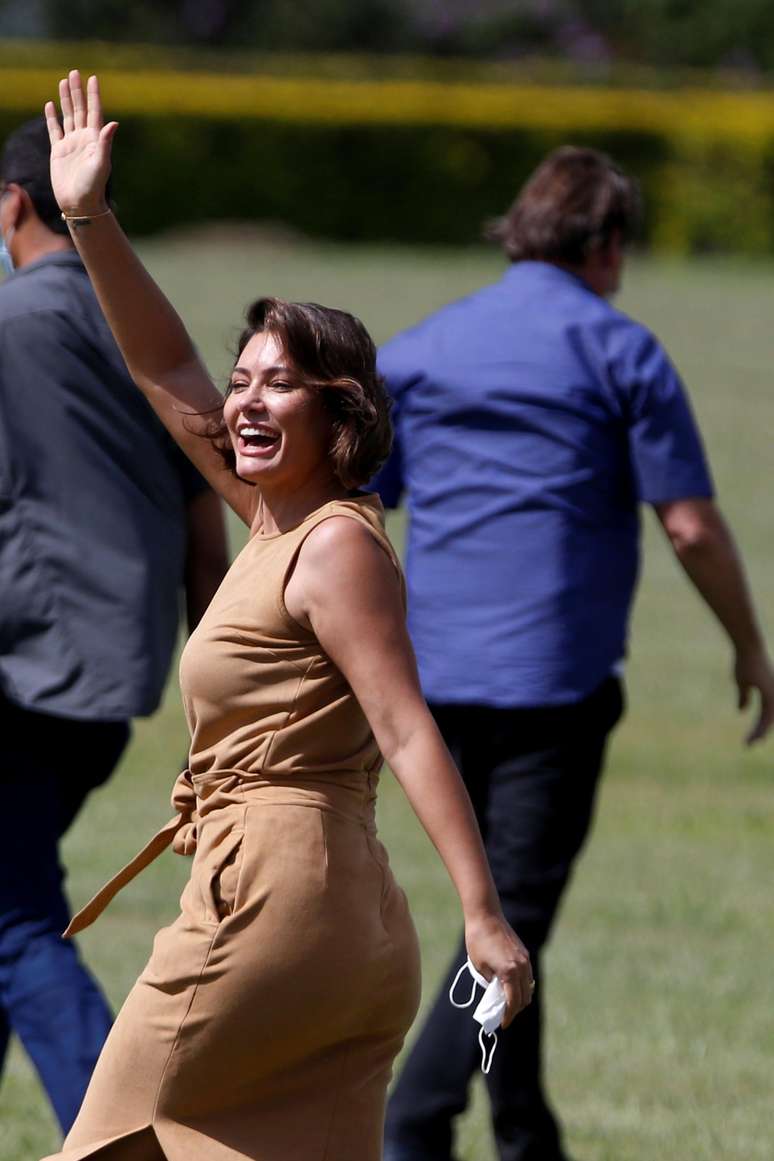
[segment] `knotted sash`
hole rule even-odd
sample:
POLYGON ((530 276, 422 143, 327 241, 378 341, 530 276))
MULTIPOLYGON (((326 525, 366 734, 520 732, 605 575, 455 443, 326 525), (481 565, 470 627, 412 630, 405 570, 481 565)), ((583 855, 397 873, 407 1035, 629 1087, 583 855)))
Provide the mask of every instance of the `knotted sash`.
POLYGON ((184 770, 178 777, 174 785, 171 800, 177 814, 158 831, 136 856, 103 886, 87 904, 74 916, 63 934, 64 938, 72 937, 91 925, 113 899, 115 895, 161 854, 171 844, 175 852, 182 855, 191 856, 196 850, 198 816, 196 810, 196 794, 191 780, 190 771, 184 770))

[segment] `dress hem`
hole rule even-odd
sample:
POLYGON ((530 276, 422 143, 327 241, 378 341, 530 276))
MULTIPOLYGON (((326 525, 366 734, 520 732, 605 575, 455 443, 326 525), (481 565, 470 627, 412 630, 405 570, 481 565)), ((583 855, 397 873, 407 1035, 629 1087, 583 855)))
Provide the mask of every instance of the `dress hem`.
MULTIPOLYGON (((138 1147, 150 1143, 150 1139, 157 1146, 159 1159, 167 1158, 152 1124, 148 1123, 141 1127, 83 1146, 71 1148, 65 1146, 62 1151, 42 1159, 42 1161, 85 1161, 89 1158, 102 1158, 109 1161, 111 1150, 120 1150, 117 1156, 122 1161, 131 1161, 131 1147, 127 1148, 131 1140, 136 1137, 138 1147), (143 1137, 150 1138, 146 1142, 143 1137)), ((146 1161, 148 1153, 144 1153, 141 1161, 146 1161)))

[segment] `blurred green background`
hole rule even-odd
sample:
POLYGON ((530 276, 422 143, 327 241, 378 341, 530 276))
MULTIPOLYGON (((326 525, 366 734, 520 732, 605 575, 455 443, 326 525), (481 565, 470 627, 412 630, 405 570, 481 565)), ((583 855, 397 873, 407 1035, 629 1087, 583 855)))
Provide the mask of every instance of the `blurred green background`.
POLYGON ((221 220, 282 222, 311 236, 347 241, 467 245, 479 240, 483 220, 503 211, 519 185, 547 150, 568 141, 606 149, 640 179, 646 196, 644 245, 660 252, 774 254, 774 6, 762 0, 710 0, 700 6, 676 0, 430 0, 178 0, 163 5, 147 0, 0 1, 0 135, 40 109, 67 68, 100 71, 107 114, 122 121, 115 182, 123 222, 132 233, 151 233, 186 223, 221 220))
MULTIPOLYGON (((549 1074, 578 1161, 653 1161, 654 1157, 696 1161, 771 1161, 771 1088, 774 1060, 772 961, 774 957, 772 745, 747 753, 741 745, 744 723, 734 710, 727 646, 673 563, 649 514, 645 517, 645 566, 628 671, 630 710, 613 746, 594 841, 584 858, 547 965, 549 1074)), ((640 259, 630 269, 621 304, 659 332, 689 382, 711 456, 724 509, 737 530, 766 621, 774 624, 768 484, 774 412, 771 378, 774 284, 771 268, 715 259, 689 263, 640 259)), ((493 251, 342 247, 223 227, 144 243, 143 256, 187 319, 215 374, 223 380, 243 305, 267 291, 356 310, 380 340, 446 300, 498 275, 502 262, 493 251)), ((169 816, 168 793, 186 744, 175 681, 161 714, 138 725, 130 754, 109 786, 96 793, 65 845, 72 899, 82 903, 169 816)), ((155 928, 173 917, 187 861, 168 853, 121 894, 82 942, 84 953, 118 1006, 145 961, 155 928)), ((458 910, 438 860, 388 773, 384 775, 379 822, 398 877, 408 890, 422 941, 426 998, 430 997, 458 922, 458 910)), ((0 1090, 0 1161, 32 1161, 56 1147, 54 1124, 26 1060, 16 1051, 0 1090)), ((493 1161, 481 1092, 459 1138, 463 1161, 493 1161)), ((403 518, 395 516, 390 530, 400 544, 403 518)), ((243 534, 233 528, 232 548, 243 534)))
POLYGON ((774 10, 763 0, 705 0, 701 5, 669 0, 478 0, 474 6, 465 0, 287 0, 149 0, 35 0, 1 0, 0 5, 0 35, 141 42, 237 49, 258 43, 270 51, 370 51, 385 55, 398 52, 495 60, 540 56, 600 70, 617 64, 674 67, 734 68, 754 74, 774 67, 774 10))

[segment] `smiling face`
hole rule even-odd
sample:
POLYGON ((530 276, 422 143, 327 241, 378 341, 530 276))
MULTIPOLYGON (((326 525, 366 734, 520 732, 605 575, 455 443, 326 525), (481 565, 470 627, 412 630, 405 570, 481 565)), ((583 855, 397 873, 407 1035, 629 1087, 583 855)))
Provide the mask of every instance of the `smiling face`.
POLYGON ((244 480, 268 488, 297 489, 318 477, 322 480, 334 477, 330 460, 331 424, 320 390, 306 385, 301 375, 292 366, 282 346, 271 332, 262 332, 252 336, 242 351, 231 376, 230 391, 224 403, 224 419, 236 458, 235 472, 244 480))

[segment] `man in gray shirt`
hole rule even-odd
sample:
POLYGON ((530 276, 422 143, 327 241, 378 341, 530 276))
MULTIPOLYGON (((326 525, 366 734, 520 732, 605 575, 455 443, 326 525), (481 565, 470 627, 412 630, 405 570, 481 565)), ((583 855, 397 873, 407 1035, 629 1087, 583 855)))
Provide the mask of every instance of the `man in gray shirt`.
POLYGON ((35 1065, 65 1132, 74 1118, 112 1019, 103 996, 71 944, 60 939, 69 918, 57 845, 91 789, 107 780, 126 746, 131 718, 152 713, 158 706, 176 640, 181 592, 186 591, 189 629, 198 621, 228 566, 221 503, 172 442, 129 377, 55 203, 49 180, 49 142, 43 119, 27 123, 7 139, 0 163, 0 226, 3 260, 10 274, 0 289, 0 786, 7 821, 0 850, 0 1066, 12 1031, 20 1037, 35 1065))

